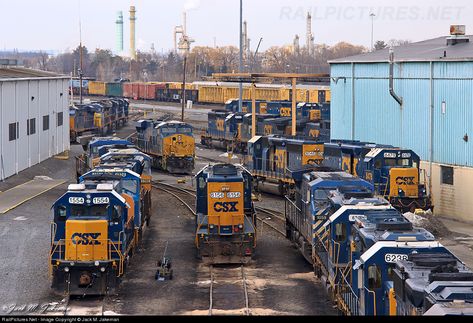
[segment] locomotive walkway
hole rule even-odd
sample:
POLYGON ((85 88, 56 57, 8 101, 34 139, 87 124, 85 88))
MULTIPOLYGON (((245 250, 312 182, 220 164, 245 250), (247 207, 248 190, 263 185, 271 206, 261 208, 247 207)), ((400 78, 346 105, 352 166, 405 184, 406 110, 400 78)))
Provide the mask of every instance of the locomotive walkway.
POLYGON ((36 178, 32 180, 17 186, 11 189, 4 192, 0 193, 0 214, 4 214, 24 203, 64 183, 65 180, 48 180, 41 178, 36 178))

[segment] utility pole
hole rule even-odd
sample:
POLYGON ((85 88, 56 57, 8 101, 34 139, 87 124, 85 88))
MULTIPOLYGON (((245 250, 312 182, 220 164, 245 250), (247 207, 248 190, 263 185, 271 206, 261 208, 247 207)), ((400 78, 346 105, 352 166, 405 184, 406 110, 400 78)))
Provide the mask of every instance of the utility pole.
POLYGON ((184 122, 184 115, 186 100, 186 76, 187 58, 187 54, 184 54, 183 70, 183 74, 182 93, 182 108, 181 121, 184 122))
POLYGON ((79 95, 80 105, 84 104, 83 103, 83 55, 82 37, 81 28, 81 13, 80 0, 79 1, 79 20, 80 46, 79 50, 80 50, 79 54, 80 56, 80 60, 79 79, 80 84, 79 91, 79 95))
MULTIPOLYGON (((240 0, 240 42, 239 63, 239 73, 242 73, 243 57, 243 0, 240 0)), ((241 81, 240 80, 239 89, 239 112, 242 112, 242 105, 243 89, 243 85, 241 81)), ((255 107, 252 107, 253 110, 255 110, 255 107)))

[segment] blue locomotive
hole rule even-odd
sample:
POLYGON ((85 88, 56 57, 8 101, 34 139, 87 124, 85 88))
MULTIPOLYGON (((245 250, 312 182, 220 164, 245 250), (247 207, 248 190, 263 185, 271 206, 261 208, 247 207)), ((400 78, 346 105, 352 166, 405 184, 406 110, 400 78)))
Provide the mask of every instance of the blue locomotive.
POLYGON ((130 258, 140 243, 144 229, 151 216, 151 183, 150 158, 136 151, 114 151, 105 156, 104 162, 80 178, 79 183, 70 185, 67 192, 53 204, 53 222, 51 227, 50 272, 52 279, 52 288, 57 292, 69 295, 102 295, 115 293, 124 274, 130 258))
MULTIPOLYGON (((251 102, 243 101, 243 112, 237 112, 238 108, 238 100, 230 100, 226 106, 226 110, 214 110, 208 113, 208 127, 204 134, 201 135, 201 143, 211 148, 220 148, 237 152, 247 152, 247 147, 249 142, 252 138, 252 125, 251 102)), ((322 141, 328 141, 330 136, 330 104, 301 103, 296 106, 296 137, 303 139, 308 139, 322 141)), ((257 108, 255 118, 256 127, 255 131, 257 136, 270 135, 291 135, 292 127, 292 108, 290 103, 282 102, 256 102, 257 108)))
POLYGON ((205 166, 196 176, 197 195, 196 200, 196 233, 195 240, 198 258, 207 263, 216 264, 239 263, 248 263, 254 254, 256 246, 256 216, 252 198, 252 180, 251 175, 246 169, 239 165, 225 164, 205 166))
POLYGON ((195 140, 193 134, 193 127, 189 124, 183 122, 146 119, 138 121, 136 127, 137 137, 132 140, 138 148, 153 158, 152 166, 170 173, 181 173, 192 174, 195 164, 195 140))
POLYGON ((76 157, 76 175, 77 181, 83 175, 99 165, 101 156, 107 153, 110 149, 119 148, 121 149, 126 148, 133 148, 134 146, 130 141, 115 137, 95 137, 90 140, 89 138, 83 138, 81 141, 84 151, 82 155, 76 157))
MULTIPOLYGON (((402 302, 398 295, 407 291, 403 287, 411 281, 402 282, 395 274, 400 262, 419 257, 430 258, 451 253, 435 239, 431 233, 422 228, 417 228, 386 200, 382 197, 376 196, 374 187, 371 183, 347 173, 319 168, 294 172, 293 176, 296 182, 296 193, 294 198, 286 197, 286 237, 296 244, 306 259, 313 264, 315 274, 323 279, 339 309, 344 313, 350 315, 390 315, 414 313, 412 304, 406 305, 402 302)), ((412 288, 416 288, 416 293, 419 298, 424 287, 411 282, 412 288)), ((458 259, 451 255, 455 260, 458 268, 463 268, 458 259)), ((471 291, 462 298, 473 297, 471 291)), ((458 279, 466 279, 460 275, 458 279)), ((404 268, 403 275, 407 272, 404 268)))
POLYGON ((334 141, 325 144, 325 165, 339 169, 360 177, 374 184, 376 194, 380 195, 389 200, 391 204, 402 212, 414 211, 419 208, 424 210, 433 209, 431 197, 427 193, 425 185, 426 180, 422 178, 422 172, 420 166, 420 158, 414 151, 407 149, 402 149, 388 145, 383 145, 353 141, 334 141))

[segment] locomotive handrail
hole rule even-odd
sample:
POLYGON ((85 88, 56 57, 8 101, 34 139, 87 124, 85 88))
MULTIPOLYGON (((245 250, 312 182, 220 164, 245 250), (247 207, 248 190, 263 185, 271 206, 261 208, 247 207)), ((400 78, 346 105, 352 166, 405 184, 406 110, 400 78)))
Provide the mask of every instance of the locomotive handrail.
MULTIPOLYGON (((119 247, 122 243, 122 241, 114 242, 109 239, 106 239, 97 241, 106 241, 109 248, 107 248, 107 253, 108 257, 107 261, 113 261, 112 254, 112 248, 116 252, 119 258, 120 264, 118 276, 122 276, 123 272, 124 257, 119 247)), ((59 261, 65 261, 65 250, 62 250, 62 247, 66 245, 66 239, 62 239, 54 243, 53 241, 52 248, 50 254, 50 262, 49 260, 50 268, 50 273, 52 276, 52 269, 53 265, 52 263, 54 254, 59 250, 59 254, 57 259, 54 260, 59 261)), ((78 261, 78 250, 77 247, 75 251, 77 256, 72 260, 67 261, 78 261)), ((93 254, 93 258, 95 261, 95 249, 93 246, 92 250, 93 254)), ((91 262, 94 260, 86 261, 87 262, 91 262)))
MULTIPOLYGON (((343 302, 342 306, 345 310, 350 312, 345 314, 351 314, 358 315, 359 313, 358 308, 359 310, 359 298, 355 292, 352 288, 350 283, 348 282, 346 278, 349 274, 345 275, 342 272, 342 278, 340 284, 338 284, 336 293, 339 297, 339 301, 343 302)), ((349 267, 351 270, 351 261, 349 267)), ((349 269, 348 273, 352 271, 349 269)))
MULTIPOLYGON (((366 290, 369 294, 373 294, 373 308, 374 310, 373 315, 375 316, 377 315, 376 300, 376 292, 369 289, 365 286, 364 285, 364 290, 366 290)), ((366 309, 366 306, 365 307, 366 309)))

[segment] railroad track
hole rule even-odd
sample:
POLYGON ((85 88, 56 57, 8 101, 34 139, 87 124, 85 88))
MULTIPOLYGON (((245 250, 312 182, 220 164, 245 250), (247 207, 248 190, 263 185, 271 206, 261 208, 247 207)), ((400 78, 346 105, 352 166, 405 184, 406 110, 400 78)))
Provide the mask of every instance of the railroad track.
POLYGON ((244 266, 234 267, 209 265, 210 279, 209 304, 209 311, 208 315, 229 314, 240 314, 248 316, 251 315, 249 303, 247 279, 244 266), (240 299, 242 303, 240 304, 240 299))
MULTIPOLYGON (((190 210, 195 217, 196 214, 194 208, 190 206, 188 202, 186 202, 182 196, 184 193, 187 197, 192 196, 195 200, 196 194, 195 190, 175 186, 167 183, 159 182, 154 181, 152 186, 156 189, 163 191, 173 196, 184 204, 185 207, 190 210)), ((286 235, 283 229, 279 228, 274 224, 269 221, 276 219, 282 222, 284 228, 285 223, 285 219, 282 213, 276 210, 260 207, 255 207, 256 211, 272 216, 270 219, 257 216, 258 221, 285 237, 286 235)))
POLYGON ((161 182, 153 181, 152 183, 152 187, 156 189, 164 192, 172 196, 177 199, 191 212, 193 216, 196 216, 196 213, 194 209, 191 205, 192 202, 185 201, 185 197, 190 198, 188 197, 193 197, 194 200, 196 196, 195 191, 188 189, 178 187, 168 184, 161 182), (184 197, 182 196, 184 193, 184 197))
POLYGON ((66 301, 64 312, 63 311, 62 315, 67 316, 103 316, 104 312, 104 297, 77 297, 69 296, 66 301))

